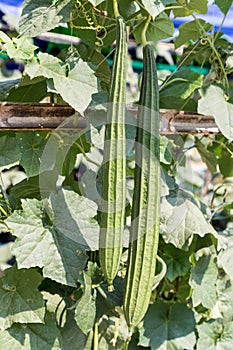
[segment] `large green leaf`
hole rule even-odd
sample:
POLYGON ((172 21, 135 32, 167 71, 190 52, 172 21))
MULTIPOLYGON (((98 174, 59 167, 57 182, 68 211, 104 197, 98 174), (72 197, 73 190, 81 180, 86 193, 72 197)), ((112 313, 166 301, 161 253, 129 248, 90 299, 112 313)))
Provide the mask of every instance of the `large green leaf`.
MULTIPOLYGON (((42 203, 35 199, 22 200, 22 210, 15 211, 6 221, 8 226, 13 230, 14 234, 17 238, 13 247, 13 254, 15 254, 19 268, 27 268, 39 266, 43 269, 43 275, 60 283, 76 287, 77 281, 82 281, 81 273, 86 265, 87 257, 85 253, 81 251, 82 247, 52 226, 52 218, 48 218, 49 214, 42 208, 42 203)), ((86 207, 83 207, 82 211, 86 211, 86 207)))
POLYGON ((21 166, 23 167, 28 177, 35 176, 39 174, 40 168, 40 162, 41 158, 46 142, 47 142, 45 138, 48 132, 28 131, 18 131, 16 134, 16 141, 20 150, 21 154, 19 161, 21 166))
POLYGON ((202 160, 207 166, 210 172, 214 173, 215 171, 216 173, 217 162, 218 164, 217 158, 214 153, 208 150, 207 147, 200 141, 198 139, 195 145, 200 155, 202 160))
POLYGON ((16 102, 39 102, 44 98, 47 96, 47 88, 46 79, 41 77, 36 78, 31 80, 27 75, 24 75, 19 85, 11 90, 7 98, 7 101, 16 102))
POLYGON ((233 3, 233 0, 223 0, 225 1, 220 0, 216 0, 213 2, 217 5, 224 15, 226 15, 231 7, 233 3))
MULTIPOLYGON (((167 38, 172 37, 174 33, 174 27, 173 23, 165 13, 163 13, 153 21, 151 21, 146 32, 146 39, 149 41, 156 41, 167 38)), ((145 25, 145 23, 146 19, 139 24, 140 25, 135 26, 135 28, 133 31, 133 33, 137 42, 137 43, 141 43, 141 33, 145 25)))
POLYGON ((198 113, 206 115, 210 115, 214 116, 216 123, 223 135, 227 138, 232 141, 233 139, 233 104, 227 102, 225 98, 224 93, 220 86, 215 85, 211 84, 206 88, 201 89, 201 98, 198 103, 198 113))
POLYGON ((96 220, 94 218, 97 214, 97 205, 92 201, 87 198, 80 196, 76 193, 72 191, 64 190, 57 193, 52 193, 50 197, 50 201, 52 210, 53 210, 54 220, 53 224, 56 230, 62 233, 62 234, 77 243, 80 250, 98 250, 99 231, 99 227, 96 220))
POLYGON ((214 236, 219 237, 217 233, 213 228, 206 220, 203 214, 190 195, 184 191, 179 191, 176 195, 165 198, 165 196, 162 200, 161 211, 161 233, 166 243, 172 243, 176 247, 181 249, 183 248, 187 248, 191 242, 194 234, 196 234, 202 237, 208 233, 212 233, 214 236))
POLYGON ((31 349, 40 350, 61 350, 61 343, 60 332, 56 325, 55 315, 47 312, 45 319, 45 324, 34 324, 30 323, 19 325, 21 324, 15 324, 9 329, 4 331, 0 331, 0 340, 1 338, 0 348, 1 350, 5 349, 24 350, 33 350, 31 349))
MULTIPOLYGON (((0 328, 1 330, 9 328, 14 323, 43 323, 45 311, 43 296, 37 289, 42 280, 42 276, 35 269, 25 270, 26 269, 18 270, 15 266, 5 270, 3 277, 0 280, 0 328)), ((0 346, 2 346, 2 341, 0 346)))
POLYGON ((215 287, 217 279, 218 273, 218 269, 216 263, 216 257, 208 255, 210 256, 203 256, 198 260, 196 264, 191 271, 190 282, 189 282, 193 290, 192 295, 192 299, 194 308, 200 304, 205 307, 210 309, 214 307, 217 299, 216 294, 216 287, 215 287))
POLYGON ((66 23, 70 19, 70 15, 73 4, 73 0, 52 1, 48 0, 25 0, 23 4, 23 9, 19 25, 19 30, 20 34, 25 34, 30 37, 34 37, 40 34, 48 31, 58 26, 62 23, 66 23))
POLYGON ((59 59, 51 55, 44 53, 38 53, 38 60, 34 60, 26 66, 26 73, 32 78, 43 76, 52 80, 55 91, 60 94, 65 101, 82 114, 88 106, 91 101, 91 95, 97 92, 97 79, 95 76, 94 72, 88 65, 88 64, 81 59, 75 61, 72 67, 69 67, 69 73, 67 74, 68 65, 64 65, 59 59))
POLYGON ((166 350, 164 349, 172 350, 184 350, 182 349, 192 350, 196 342, 195 331, 195 321, 193 311, 188 308, 185 304, 166 304, 161 301, 157 301, 156 303, 150 306, 146 315, 143 321, 142 328, 139 329, 140 336, 139 339, 139 345, 145 346, 150 346, 152 350, 166 350))
POLYGON ((208 9, 208 0, 181 0, 183 1, 178 1, 178 6, 175 5, 173 10, 175 17, 179 17, 188 16, 195 12, 203 14, 207 13, 208 9), (180 2, 182 5, 184 6, 180 6, 180 2))
POLYGON ((172 97, 175 99, 178 97, 182 99, 184 104, 184 100, 191 96, 191 95, 194 91, 202 86, 202 78, 200 74, 194 72, 187 68, 184 68, 175 73, 166 80, 160 90, 160 99, 163 98, 166 100, 167 98, 172 97))
POLYGON ((209 31, 212 27, 212 25, 208 23, 201 19, 197 19, 199 20, 195 20, 187 22, 179 26, 179 34, 177 38, 175 40, 175 48, 177 48, 189 41, 191 40, 196 41, 201 35, 202 37, 202 27, 205 31, 209 31))
POLYGON ((3 132, 1 133, 0 142, 0 167, 3 167, 8 165, 9 164, 17 163, 21 155, 20 149, 16 141, 14 133, 7 133, 3 132))
POLYGON ((167 266, 167 271, 166 276, 171 282, 175 280, 178 276, 184 276, 191 269, 191 265, 189 261, 190 252, 187 252, 176 248, 172 245, 170 244, 166 244, 162 246, 162 254, 160 254, 160 255, 165 262, 167 266))

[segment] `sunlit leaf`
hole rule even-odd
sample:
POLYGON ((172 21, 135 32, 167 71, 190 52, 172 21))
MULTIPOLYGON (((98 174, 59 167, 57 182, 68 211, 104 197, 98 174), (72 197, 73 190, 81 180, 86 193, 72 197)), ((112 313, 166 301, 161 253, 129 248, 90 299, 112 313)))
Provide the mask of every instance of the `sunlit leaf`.
POLYGON ((34 324, 29 321, 25 324, 15 324, 9 329, 4 331, 0 331, 1 345, 2 349, 27 350, 35 349, 38 350, 61 350, 61 339, 60 332, 56 324, 55 315, 47 312, 45 319, 45 324, 34 324))
POLYGON ((48 0, 25 0, 23 4, 23 8, 21 18, 20 17, 19 30, 20 34, 26 33, 30 37, 34 37, 40 34, 48 31, 58 26, 62 23, 66 23, 70 18, 70 13, 73 5, 73 1, 71 0, 54 1, 48 0))
MULTIPOLYGON (((35 199, 23 200, 22 205, 23 210, 15 211, 6 221, 8 226, 13 230, 14 234, 17 238, 13 247, 13 253, 16 257, 19 268, 27 268, 39 266, 43 269, 43 275, 52 279, 60 283, 72 286, 76 286, 78 280, 82 281, 82 277, 80 274, 83 270, 86 264, 87 258, 86 254, 81 250, 82 248, 79 244, 72 240, 52 226, 53 223, 49 221, 43 208, 42 203, 35 199)), ((81 210, 86 210, 86 207, 81 210)))
POLYGON ((219 86, 211 84, 206 88, 201 89, 201 98, 198 102, 198 113, 206 115, 210 115, 214 116, 216 123, 223 135, 227 138, 232 141, 233 139, 233 104, 227 102, 224 95, 224 91, 219 86))
POLYGON ((205 307, 210 309, 214 307, 217 299, 216 294, 216 290, 215 286, 217 279, 218 273, 218 269, 216 264, 215 257, 210 255, 208 256, 203 256, 198 260, 196 264, 191 271, 190 282, 189 282, 193 290, 192 297, 193 306, 195 307, 201 304, 205 307))

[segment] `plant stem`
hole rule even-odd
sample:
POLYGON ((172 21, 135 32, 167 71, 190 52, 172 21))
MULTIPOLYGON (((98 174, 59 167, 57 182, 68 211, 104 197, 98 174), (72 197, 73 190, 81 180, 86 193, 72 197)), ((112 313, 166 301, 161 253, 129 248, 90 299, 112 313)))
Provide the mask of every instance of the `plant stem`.
POLYGON ((113 6, 114 14, 115 18, 119 17, 120 15, 118 8, 118 5, 117 0, 113 0, 113 6))
POLYGON ((225 68, 221 59, 221 57, 216 49, 214 45, 210 39, 210 38, 207 34, 206 36, 206 32, 204 28, 201 24, 197 17, 193 14, 192 15, 192 16, 198 25, 200 29, 201 34, 204 36, 208 43, 211 49, 215 55, 216 59, 217 59, 220 66, 223 74, 224 76, 225 85, 226 89, 226 93, 228 94, 229 88, 229 84, 227 76, 225 70, 225 68))
POLYGON ((93 350, 98 350, 98 322, 96 322, 94 326, 94 330, 93 341, 93 350))
POLYGON ((147 42, 146 36, 146 32, 148 28, 149 24, 151 20, 151 16, 148 16, 148 17, 145 23, 144 27, 142 31, 141 36, 142 45, 145 46, 146 46, 147 42))

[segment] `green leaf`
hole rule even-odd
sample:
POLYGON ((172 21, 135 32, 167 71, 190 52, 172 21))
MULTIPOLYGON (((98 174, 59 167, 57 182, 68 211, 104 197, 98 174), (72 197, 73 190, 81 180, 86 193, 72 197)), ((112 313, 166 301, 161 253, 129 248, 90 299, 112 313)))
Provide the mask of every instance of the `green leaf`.
POLYGON ((176 195, 168 197, 167 198, 163 197, 161 207, 161 233, 166 243, 172 243, 176 247, 182 249, 186 249, 190 244, 192 240, 194 233, 202 237, 208 233, 212 233, 215 237, 219 237, 217 233, 213 228, 206 220, 203 214, 199 208, 195 203, 194 199, 184 191, 179 191, 176 195))
MULTIPOLYGON (((89 16, 90 20, 104 28, 104 37, 98 42, 97 47, 99 43, 103 47, 109 47, 116 38, 116 22, 113 16, 113 5, 112 1, 105 1, 104 9, 109 16, 104 16, 96 11, 95 12, 95 20, 92 11, 92 7, 90 3, 83 1, 82 3, 84 7, 85 11, 89 16)), ((89 21, 83 16, 83 12, 78 9, 78 7, 74 7, 71 20, 70 25, 75 35, 81 39, 84 42, 91 48, 96 47, 97 35, 96 36, 95 24, 91 26, 89 21)), ((122 15, 125 13, 121 13, 122 15)))
POLYGON ((215 287, 217 279, 218 273, 218 269, 215 260, 217 259, 213 256, 203 256, 197 261, 196 266, 192 267, 190 279, 190 285, 193 289, 192 298, 194 308, 200 304, 205 307, 211 309, 215 306, 217 298, 216 297, 216 287, 215 287))
POLYGON ((55 315, 47 312, 45 319, 45 324, 34 324, 30 323, 19 325, 21 324, 15 324, 9 329, 4 331, 0 331, 1 349, 28 350, 33 350, 31 349, 40 350, 61 350, 60 341, 61 341, 59 329, 57 328, 56 323, 55 315))
POLYGON ((194 91, 202 86, 202 78, 200 74, 194 72, 187 68, 183 68, 177 72, 172 75, 172 77, 169 76, 167 80, 165 81, 160 90, 160 98, 164 97, 167 98, 171 96, 171 97, 176 98, 178 97, 184 100, 188 98, 194 91))
POLYGON ((225 1, 220 0, 216 0, 213 2, 217 5, 224 15, 228 15, 227 14, 233 3, 233 0, 223 0, 225 1))
POLYGON ((139 338, 139 345, 145 346, 150 346, 152 350, 161 350, 166 349, 181 350, 185 349, 189 350, 193 349, 196 342, 195 331, 195 321, 193 311, 188 308, 184 303, 170 304, 166 304, 162 301, 158 301, 154 304, 150 305, 143 322, 142 326, 139 330, 140 337, 139 338))
POLYGON ((160 255, 165 262, 167 266, 167 271, 166 276, 171 282, 175 280, 178 276, 184 276, 191 269, 191 265, 189 261, 190 252, 183 251, 174 247, 174 246, 170 244, 167 244, 162 246, 162 254, 160 254, 160 255))
MULTIPOLYGON (((17 203, 19 203, 22 198, 35 198, 39 200, 41 199, 41 193, 39 183, 39 176, 34 176, 36 177, 31 177, 22 181, 18 183, 9 190, 10 195, 12 196, 17 203)), ((51 191, 51 190, 50 186, 49 188, 48 186, 49 195, 51 191)), ((45 191, 45 189, 42 190, 45 191)))
POLYGON ((70 19, 70 15, 72 8, 73 4, 73 0, 65 0, 52 2, 51 0, 25 0, 23 4, 23 8, 20 20, 19 27, 19 31, 21 35, 26 33, 27 37, 34 37, 40 34, 48 31, 58 26, 62 23, 66 23, 70 19))
POLYGON ((92 282, 90 277, 84 271, 84 275, 85 287, 83 296, 78 301, 76 305, 74 318, 78 326, 86 336, 93 327, 95 322, 96 312, 96 300, 95 302, 96 296, 95 298, 96 291, 92 296, 92 282))
POLYGON ((226 235, 227 241, 227 247, 220 252, 218 256, 218 261, 220 265, 224 270, 230 277, 233 281, 233 261, 232 257, 233 251, 233 230, 232 230, 226 235))
POLYGON ((176 17, 182 17, 191 15, 194 11, 195 12, 203 14, 207 13, 208 9, 208 0, 189 0, 191 1, 184 0, 178 2, 178 5, 183 4, 182 8, 177 8, 176 10, 175 6, 173 10, 175 18, 176 17))
POLYGON ((40 164, 41 158, 46 142, 45 137, 47 134, 47 132, 30 131, 24 132, 26 131, 18 131, 16 134, 16 141, 21 152, 20 164, 24 169, 28 177, 35 176, 39 174, 40 170, 40 164))
POLYGON ((97 205, 92 201, 87 198, 83 197, 72 191, 62 190, 57 193, 51 193, 50 199, 51 207, 54 213, 54 220, 53 224, 55 229, 60 232, 71 240, 77 243, 80 250, 98 250, 99 231, 99 227, 96 220, 94 218, 97 214, 97 205))
POLYGON ((233 318, 233 281, 228 277, 230 276, 226 275, 220 279, 217 280, 216 288, 217 294, 217 302, 218 308, 221 313, 222 314, 224 323, 231 321, 233 318))
POLYGON ((80 250, 80 245, 69 238, 59 231, 54 228, 46 217, 46 212, 42 207, 42 203, 33 198, 26 200, 22 200, 22 211, 16 210, 6 221, 7 225, 13 230, 14 234, 17 238, 13 246, 13 253, 16 257, 19 268, 28 268, 37 266, 43 268, 43 275, 60 283, 72 286, 76 286, 78 280, 82 282, 82 277, 80 274, 83 270, 86 264, 87 258, 86 254, 80 250))
POLYGON ((16 141, 15 134, 16 133, 7 133, 3 132, 1 133, 0 142, 0 167, 3 167, 8 165, 9 164, 17 163, 21 155, 20 149, 16 141))
POLYGON ((165 136, 161 136, 160 139, 160 161, 165 164, 171 164, 173 160, 173 151, 174 143, 169 138, 165 136))
MULTIPOLYGON (((174 33, 174 27, 173 23, 165 13, 163 13, 153 21, 151 21, 146 32, 146 37, 147 41, 156 41, 167 38, 172 37, 174 33)), ((145 23, 146 19, 138 25, 133 29, 133 33, 137 43, 141 43, 141 33, 145 25, 145 23)))
POLYGON ((154 20, 158 15, 164 11, 167 4, 171 4, 177 2, 174 0, 141 0, 142 3, 147 12, 148 12, 154 20))
POLYGON ((82 114, 88 106, 91 101, 91 95, 97 92, 97 79, 95 76, 94 72, 88 65, 88 64, 81 59, 75 61, 73 67, 69 71, 68 76, 66 70, 68 66, 62 65, 62 61, 55 57, 51 55, 44 53, 39 52, 38 57, 39 61, 35 60, 28 64, 25 69, 28 75, 32 78, 43 76, 49 79, 52 79, 54 87, 57 93, 59 93, 65 101, 71 105, 74 109, 78 111, 82 114))
POLYGON ((209 349, 210 350, 216 350, 216 340, 219 340, 222 332, 222 327, 221 323, 217 320, 216 321, 210 320, 211 321, 207 322, 197 325, 197 328, 199 337, 197 343, 197 350, 209 349))
POLYGON ((47 88, 46 79, 44 78, 39 77, 31 80, 27 75, 24 75, 19 85, 11 90, 7 98, 7 101, 14 102, 39 102, 44 98, 47 96, 47 88))
POLYGON ((151 0, 141 0, 141 1, 143 5, 147 11, 151 16, 154 19, 162 12, 164 11, 165 7, 162 1, 158 0, 157 1, 151 0))
POLYGON ((37 48, 37 46, 33 45, 31 40, 30 40, 24 36, 23 36, 19 38, 12 38, 8 37, 5 33, 0 31, 0 40, 3 44, 3 50, 5 50, 10 58, 20 60, 18 59, 27 60, 32 59, 34 56, 34 52, 37 48))
POLYGON ((217 125, 224 136, 228 139, 232 141, 233 139, 233 104, 226 101, 223 90, 219 86, 211 84, 206 88, 200 89, 201 98, 198 102, 198 113, 206 115, 210 115, 214 116, 217 125))
POLYGON ((137 12, 137 6, 135 1, 131 0, 119 0, 118 6, 120 14, 126 19, 127 18, 131 16, 137 12))
POLYGON ((211 30, 212 26, 210 23, 208 23, 201 19, 198 19, 198 21, 196 20, 190 21, 183 24, 179 26, 179 34, 177 38, 175 40, 175 48, 177 48, 189 41, 191 40, 196 41, 202 34, 201 28, 203 28, 206 32, 210 30, 211 30))
POLYGON ((14 88, 19 85, 21 79, 14 79, 12 80, 1 81, 0 84, 0 101, 6 101, 8 97, 8 96, 13 89, 14 88))
POLYGON ((80 329, 74 319, 73 312, 72 312, 68 310, 65 325, 63 326, 61 330, 62 338, 62 349, 67 350, 74 350, 74 346, 76 346, 77 345, 80 350, 85 349, 85 345, 87 341, 87 337, 80 329))
POLYGON ((197 350, 201 350, 205 349, 214 350, 216 349, 221 350, 231 350, 232 348, 233 336, 233 323, 232 321, 228 323, 223 327, 221 323, 221 320, 210 320, 210 321, 197 326, 198 334, 199 336, 197 344, 197 350))
POLYGON ((220 172, 225 177, 232 177, 233 175, 233 168, 232 153, 229 152, 233 152, 233 144, 229 142, 226 142, 226 146, 229 148, 227 150, 225 147, 221 147, 221 154, 218 160, 220 172))
POLYGON ((207 166, 210 172, 216 172, 217 163, 218 163, 217 159, 214 153, 208 150, 205 145, 201 142, 199 142, 197 141, 195 145, 200 155, 202 160, 207 166))
MULTIPOLYGON (((42 276, 34 269, 26 270, 25 269, 19 270, 14 266, 4 271, 4 275, 0 280, 0 302, 1 306, 0 315, 0 329, 3 330, 9 328, 14 323, 43 323, 45 311, 43 296, 37 289, 42 280, 42 276)), ((2 340, 1 345, 2 347, 2 340)))

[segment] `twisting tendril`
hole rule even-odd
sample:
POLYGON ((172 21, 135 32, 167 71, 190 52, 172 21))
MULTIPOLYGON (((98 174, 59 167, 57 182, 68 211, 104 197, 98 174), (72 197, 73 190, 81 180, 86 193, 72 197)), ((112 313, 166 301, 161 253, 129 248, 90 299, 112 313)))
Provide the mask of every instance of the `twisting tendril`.
POLYGON ((96 12, 94 7, 92 7, 88 10, 86 9, 84 4, 79 0, 76 0, 75 6, 75 10, 73 12, 72 10, 72 15, 70 25, 71 29, 72 28, 95 31, 96 35, 95 45, 99 47, 103 46, 103 40, 106 36, 107 35, 107 31, 106 27, 99 25, 97 21, 95 12, 96 12), (87 24, 86 26, 78 26, 74 24, 75 19, 79 17, 79 18, 83 18, 86 20, 87 24))

